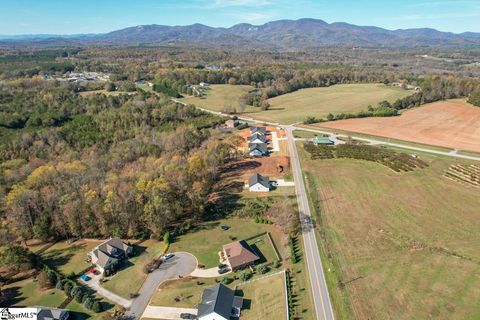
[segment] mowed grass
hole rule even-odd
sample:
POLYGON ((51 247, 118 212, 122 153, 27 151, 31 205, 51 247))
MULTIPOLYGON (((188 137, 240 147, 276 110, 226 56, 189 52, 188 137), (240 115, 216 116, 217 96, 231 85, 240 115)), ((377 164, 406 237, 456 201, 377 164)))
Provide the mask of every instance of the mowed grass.
POLYGON ((268 121, 274 121, 285 124, 289 124, 303 121, 306 117, 311 116, 319 118, 324 118, 330 113, 334 114, 366 110, 369 105, 375 106, 380 102, 384 100, 391 102, 412 94, 412 92, 399 88, 395 88, 380 84, 342 84, 328 87, 303 89, 267 100, 272 107, 268 110, 253 114, 251 116, 258 119, 268 121))
POLYGON ((309 160, 300 146, 302 164, 310 191, 321 201, 321 216, 316 210, 316 219, 325 235, 333 262, 325 267, 332 268, 332 273, 327 273, 327 278, 332 277, 338 266, 339 278, 346 283, 345 289, 340 289, 337 283, 330 283, 334 305, 343 312, 341 318, 370 319, 480 319, 480 243, 479 194, 478 189, 469 188, 444 178, 443 174, 453 162, 463 163, 467 162, 421 155, 430 165, 427 169, 398 174, 376 163, 346 159, 324 160, 309 160), (350 303, 351 307, 340 305, 345 302, 350 303))
POLYGON ((125 298, 129 299, 130 294, 138 292, 147 276, 143 271, 143 267, 149 262, 158 257, 162 254, 164 247, 163 242, 151 239, 134 246, 134 256, 127 261, 125 267, 103 284, 105 288, 125 298))
POLYGON ((286 297, 284 279, 284 273, 269 277, 245 284, 241 284, 236 290, 243 295, 244 301, 244 309, 242 309, 240 318, 243 320, 268 320, 285 319, 287 318, 286 303, 286 297))
MULTIPOLYGON (((281 236, 279 231, 271 225, 255 223, 250 219, 229 218, 231 219, 220 220, 213 222, 206 222, 199 225, 195 231, 191 231, 186 234, 175 239, 170 246, 170 252, 185 251, 195 255, 199 263, 204 265, 207 269, 219 265, 219 259, 218 252, 222 250, 223 245, 236 241, 243 240, 260 234, 266 231, 270 232, 275 243, 281 236), (229 226, 230 230, 224 231, 219 226, 223 224, 229 226)), ((269 252, 266 253, 271 256, 269 252)))
MULTIPOLYGON (((210 85, 206 91, 206 96, 201 98, 199 97, 189 97, 180 100, 189 104, 193 104, 206 109, 219 112, 223 112, 226 106, 230 106, 236 109, 237 113, 242 111, 239 101, 239 98, 243 95, 255 89, 251 86, 245 85, 210 85)), ((244 110, 244 112, 253 112, 261 109, 248 106, 244 110)))
POLYGON ((2 306, 10 306, 27 307, 35 306, 58 307, 66 298, 65 294, 61 291, 57 289, 40 289, 38 282, 31 279, 25 279, 27 280, 18 281, 2 287, 3 294, 7 296, 7 301, 2 304, 2 306))
MULTIPOLYGON (((216 284, 215 278, 200 279, 192 278, 185 278, 179 280, 169 281, 161 285, 159 289, 152 298, 150 304, 156 306, 182 307, 185 308, 196 308, 201 301, 203 290, 216 284)), ((229 277, 232 275, 225 275, 225 277, 229 277)))
POLYGON ((65 241, 58 242, 41 254, 42 259, 44 259, 44 262, 53 267, 65 275, 69 276, 72 272, 76 274, 87 268, 91 265, 87 260, 87 253, 103 241, 91 241, 79 240, 72 243, 65 241))

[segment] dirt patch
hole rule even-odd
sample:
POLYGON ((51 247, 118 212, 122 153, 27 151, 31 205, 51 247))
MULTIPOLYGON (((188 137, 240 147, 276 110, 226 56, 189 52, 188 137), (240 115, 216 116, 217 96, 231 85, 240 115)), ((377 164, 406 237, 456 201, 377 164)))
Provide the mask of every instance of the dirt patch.
POLYGON ((373 135, 426 144, 439 146, 461 150, 480 152, 480 108, 471 105, 462 100, 450 100, 428 104, 421 107, 406 111, 401 116, 386 118, 375 118, 353 119, 331 122, 322 124, 321 126, 331 128, 373 135))
POLYGON ((224 175, 238 180, 247 181, 249 177, 255 173, 259 173, 267 176, 270 178, 278 178, 290 174, 290 164, 289 157, 281 156, 276 157, 267 157, 243 160, 230 163, 222 169, 224 175))

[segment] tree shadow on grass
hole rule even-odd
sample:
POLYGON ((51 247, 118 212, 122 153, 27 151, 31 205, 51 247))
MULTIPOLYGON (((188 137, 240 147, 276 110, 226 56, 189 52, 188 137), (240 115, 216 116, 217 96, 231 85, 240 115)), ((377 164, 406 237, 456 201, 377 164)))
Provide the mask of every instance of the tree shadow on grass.
POLYGON ((91 318, 91 316, 90 315, 83 312, 71 311, 69 311, 69 318, 67 319, 74 320, 85 320, 91 318))
POLYGON ((9 307, 15 305, 17 305, 22 301, 26 299, 22 297, 22 293, 20 291, 21 287, 10 287, 12 288, 3 289, 2 291, 2 295, 0 298, 0 307, 9 307))

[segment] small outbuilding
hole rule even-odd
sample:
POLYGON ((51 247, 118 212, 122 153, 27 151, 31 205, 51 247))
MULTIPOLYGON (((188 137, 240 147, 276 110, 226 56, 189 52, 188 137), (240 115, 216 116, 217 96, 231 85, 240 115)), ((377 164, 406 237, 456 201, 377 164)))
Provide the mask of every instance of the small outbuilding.
POLYGON ((249 178, 249 191, 252 192, 269 192, 270 190, 271 184, 269 178, 265 176, 263 176, 257 173, 258 174, 255 174, 249 178))
POLYGON ((228 128, 235 128, 238 124, 238 120, 237 120, 230 119, 225 122, 225 126, 228 128))
POLYGON ((313 139, 313 143, 316 145, 334 145, 335 143, 328 137, 323 136, 321 137, 317 136, 313 139))

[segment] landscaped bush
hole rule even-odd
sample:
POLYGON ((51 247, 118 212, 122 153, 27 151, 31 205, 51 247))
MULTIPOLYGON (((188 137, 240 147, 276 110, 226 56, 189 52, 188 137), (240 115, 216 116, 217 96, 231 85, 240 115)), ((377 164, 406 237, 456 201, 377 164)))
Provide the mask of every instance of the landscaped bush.
POLYGON ((241 273, 240 272, 239 279, 244 282, 250 279, 252 275, 251 272, 250 272, 246 270, 241 273))
POLYGON ((84 305, 85 307, 90 310, 92 309, 94 302, 92 298, 89 297, 85 300, 84 305))
POLYGON ((227 285, 233 282, 233 279, 228 277, 224 277, 221 281, 222 284, 227 285))
POLYGON ((268 272, 269 270, 268 266, 264 265, 259 265, 256 269, 259 274, 264 274, 268 272))
POLYGON ((67 296, 70 296, 72 290, 72 286, 73 287, 71 283, 67 281, 64 285, 64 290, 67 296))
POLYGON ((165 244, 165 245, 169 245, 171 243, 170 240, 171 242, 171 237, 169 232, 168 231, 166 232, 165 233, 163 237, 163 240, 165 244))
POLYGON ((95 301, 92 306, 92 310, 97 313, 99 313, 103 311, 102 305, 99 301, 95 301))
POLYGON ((64 286, 67 281, 66 279, 59 279, 61 280, 57 281, 56 285, 56 289, 62 290, 62 291, 64 290, 64 286))

